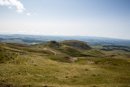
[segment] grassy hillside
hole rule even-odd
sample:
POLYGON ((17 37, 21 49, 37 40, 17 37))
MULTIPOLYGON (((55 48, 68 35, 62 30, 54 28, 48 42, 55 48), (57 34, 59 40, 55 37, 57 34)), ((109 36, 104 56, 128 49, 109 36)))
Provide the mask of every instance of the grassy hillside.
POLYGON ((91 48, 89 45, 88 46, 86 42, 75 40, 64 40, 66 41, 62 41, 61 44, 62 44, 73 47, 79 49, 83 49, 81 50, 85 49, 84 50, 88 49, 92 49, 91 48))
POLYGON ((97 49, 78 49, 77 47, 53 41, 54 42, 49 42, 44 44, 30 45, 15 44, 3 43, 0 44, 0 87, 130 87, 130 54, 129 52, 119 51, 105 51, 97 49))

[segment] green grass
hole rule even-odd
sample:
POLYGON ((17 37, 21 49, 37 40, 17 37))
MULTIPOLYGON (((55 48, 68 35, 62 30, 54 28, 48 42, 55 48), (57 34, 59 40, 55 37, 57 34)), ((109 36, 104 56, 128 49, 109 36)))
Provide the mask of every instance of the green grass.
POLYGON ((83 53, 89 56, 94 57, 104 57, 105 56, 104 52, 103 52, 100 50, 95 49, 91 49, 91 50, 84 51, 83 53))
MULTIPOLYGON (((23 54, 18 53, 17 57, 11 53, 17 53, 17 52, 12 50, 17 50, 17 49, 13 47, 13 48, 9 47, 8 49, 4 49, 4 50, 0 52, 1 55, 6 59, 5 55, 8 56, 7 60, 2 63, 0 63, 0 87, 51 87, 129 87, 130 85, 130 62, 129 53, 115 52, 118 53, 114 56, 115 57, 110 56, 116 53, 114 52, 106 52, 98 50, 92 50, 84 51, 83 53, 89 56, 76 56, 77 60, 74 62, 70 62, 70 58, 74 58, 71 54, 75 55, 75 53, 69 49, 67 48, 66 52, 64 52, 60 50, 55 50, 56 52, 60 52, 55 55, 53 54, 44 55, 47 53, 45 52, 41 52, 42 49, 38 48, 35 49, 35 47, 30 50, 26 50, 31 48, 23 48, 19 49, 23 51, 27 51, 23 54), (9 57, 9 55, 14 56, 13 58, 9 57), (69 52, 70 53, 66 53, 68 50, 69 52), (121 55, 117 55, 117 54, 120 54, 121 55)), ((55 49, 48 48, 48 52, 49 50, 53 50, 55 49)), ((0 60, 0 61, 4 61, 2 60, 0 60)))
POLYGON ((60 52, 61 50, 62 52, 74 57, 84 56, 84 54, 75 48, 68 46, 62 46, 62 48, 60 48, 60 52))
POLYGON ((46 57, 31 55, 33 56, 29 56, 25 55, 27 56, 22 56, 14 60, 11 60, 11 61, 4 64, 0 64, 0 82, 3 84, 12 84, 13 86, 17 86, 30 85, 35 87, 36 86, 48 85, 52 86, 57 87, 57 85, 65 87, 65 86, 69 87, 74 86, 74 87, 78 85, 82 87, 88 87, 93 85, 98 87, 102 87, 106 86, 111 87, 113 86, 107 86, 110 85, 119 85, 129 85, 130 81, 130 67, 129 69, 130 63, 125 60, 119 59, 105 59, 87 58, 83 60, 87 62, 83 64, 83 63, 79 62, 82 60, 80 60, 74 63, 69 63, 59 62, 48 59, 46 57), (115 62, 118 63, 116 64, 121 63, 121 65, 116 65, 115 66, 115 62), (89 61, 93 61, 95 63, 89 63, 89 61), (99 61, 98 62, 98 63, 95 62, 99 61))
POLYGON ((13 52, 2 48, 0 46, 0 63, 3 63, 7 61, 12 60, 17 57, 18 53, 13 52))

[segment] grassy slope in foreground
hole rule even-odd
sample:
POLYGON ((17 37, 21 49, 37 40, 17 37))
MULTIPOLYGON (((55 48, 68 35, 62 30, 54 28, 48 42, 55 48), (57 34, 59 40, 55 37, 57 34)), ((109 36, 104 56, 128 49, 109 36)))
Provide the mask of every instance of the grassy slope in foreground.
MULTIPOLYGON (((96 51, 92 49, 93 50, 84 50, 84 54, 85 53, 90 56, 80 57, 76 57, 79 59, 72 63, 65 62, 67 61, 62 61, 52 60, 51 58, 55 57, 64 58, 64 56, 68 56, 70 55, 60 52, 60 50, 57 50, 58 54, 56 55, 41 50, 41 48, 39 52, 39 48, 34 46, 34 48, 32 47, 21 46, 23 47, 14 44, 13 46, 9 44, 6 45, 2 45, 2 49, 7 50, 6 53, 10 52, 17 53, 17 55, 15 58, 9 57, 13 59, 5 61, 2 63, 0 63, 0 85, 1 87, 5 86, 20 87, 29 87, 27 86, 35 87, 39 86, 40 87, 129 87, 130 85, 130 64, 129 53, 123 53, 111 51, 112 52, 100 51, 101 50, 96 51), (115 56, 110 56, 113 55, 115 56)), ((48 51, 47 49, 48 52, 50 49, 50 47, 48 51)), ((55 50, 53 49, 51 49, 51 50, 55 50)))

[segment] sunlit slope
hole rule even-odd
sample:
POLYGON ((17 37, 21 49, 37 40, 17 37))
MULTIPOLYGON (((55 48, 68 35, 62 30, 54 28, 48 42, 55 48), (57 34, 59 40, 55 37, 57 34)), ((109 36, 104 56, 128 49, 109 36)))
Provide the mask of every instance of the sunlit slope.
POLYGON ((96 49, 83 49, 83 50, 70 46, 66 45, 62 45, 61 43, 56 42, 56 44, 59 43, 58 47, 55 46, 58 46, 54 44, 50 44, 54 46, 50 46, 47 42, 47 44, 27 45, 16 44, 2 43, 0 49, 0 55, 2 55, 1 59, 5 58, 6 60, 0 60, 0 72, 0 87, 6 87, 10 86, 15 87, 63 87, 129 87, 130 85, 130 59, 129 57, 130 53, 128 52, 123 52, 125 53, 118 51, 119 52, 113 51, 104 51, 96 49), (84 55, 78 56, 70 55, 71 52, 74 53, 74 52, 83 54, 84 55), (68 48, 74 49, 72 50, 74 51, 70 51, 70 53, 66 53, 71 49, 68 50, 68 48), (68 47, 66 52, 66 47, 68 47), (6 57, 6 56, 8 56, 7 60, 6 57))

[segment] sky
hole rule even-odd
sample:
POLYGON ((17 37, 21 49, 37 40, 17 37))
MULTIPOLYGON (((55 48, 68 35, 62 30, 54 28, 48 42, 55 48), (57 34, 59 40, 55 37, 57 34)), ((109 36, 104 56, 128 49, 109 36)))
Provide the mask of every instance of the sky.
POLYGON ((130 39, 130 0, 0 0, 0 34, 20 34, 41 35, 52 35, 79 36, 89 36, 106 37, 115 38, 126 39, 130 39))

